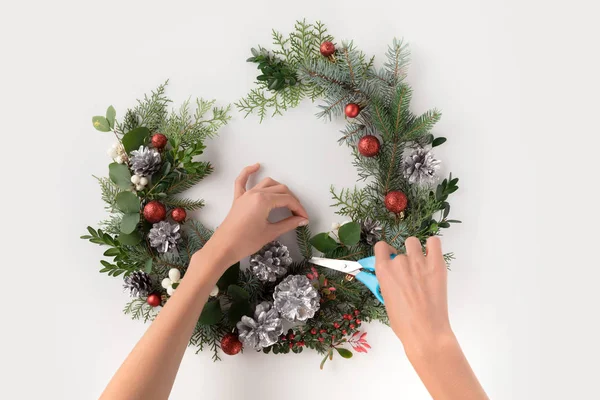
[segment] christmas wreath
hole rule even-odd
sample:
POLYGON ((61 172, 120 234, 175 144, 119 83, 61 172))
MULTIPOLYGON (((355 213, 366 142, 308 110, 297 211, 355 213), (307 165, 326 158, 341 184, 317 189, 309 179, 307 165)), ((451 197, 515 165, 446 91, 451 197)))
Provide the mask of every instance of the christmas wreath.
MULTIPOLYGON (((370 348, 362 324, 375 320, 388 323, 385 308, 363 284, 342 273, 312 265, 309 261, 315 250, 327 258, 355 260, 371 256, 375 242, 383 239, 402 252, 405 238, 413 235, 423 241, 459 221, 447 219, 451 208, 447 198, 458 189, 458 178, 437 179, 440 165, 431 150, 447 140, 429 133, 441 115, 436 109, 417 116, 410 112, 411 87, 404 80, 408 57, 407 46, 395 39, 387 52, 387 60, 380 69, 350 42, 336 45, 323 24, 300 21, 288 37, 273 31, 275 49, 255 48, 249 61, 258 64, 257 87, 235 105, 247 114, 255 112, 263 119, 270 113, 275 115, 296 106, 305 98, 324 101, 317 116, 323 118, 346 115, 347 123, 339 141, 352 149, 360 178, 366 182, 360 187, 331 191, 337 213, 348 220, 334 225, 331 231, 313 235, 308 227, 297 228, 297 242, 303 259, 293 260, 286 245, 278 241, 270 242, 250 258, 248 269, 240 269, 239 263, 230 267, 219 280, 201 314, 190 342, 199 351, 209 347, 215 360, 220 359, 219 349, 232 356, 244 349, 276 354, 301 353, 306 347, 324 355, 321 366, 336 353, 345 359, 370 348)), ((102 260, 101 272, 123 277, 125 288, 133 297, 123 310, 135 319, 152 320, 184 277, 191 256, 209 240, 213 232, 197 221, 187 218, 187 211, 201 208, 204 201, 181 198, 179 194, 193 186, 213 170, 210 164, 196 159, 204 150, 204 140, 214 135, 229 119, 228 108, 213 108, 214 103, 198 99, 195 112, 187 101, 178 111, 169 111, 170 100, 165 96, 165 84, 143 99, 118 122, 114 108, 109 107, 105 116, 93 117, 94 128, 104 132, 113 132, 118 140, 110 151, 109 178, 98 178, 110 217, 82 238, 109 247, 103 254, 112 261, 102 260), (203 117, 212 107, 212 117, 203 117)), ((445 257, 448 263, 454 256, 449 252, 445 257)))

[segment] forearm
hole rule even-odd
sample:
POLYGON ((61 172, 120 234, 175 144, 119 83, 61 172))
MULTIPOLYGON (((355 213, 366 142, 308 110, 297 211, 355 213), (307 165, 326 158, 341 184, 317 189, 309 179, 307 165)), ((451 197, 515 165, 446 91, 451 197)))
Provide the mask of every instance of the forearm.
POLYGON ((484 400, 488 398, 463 353, 452 331, 428 341, 406 347, 406 351, 411 363, 434 400, 484 400))
POLYGON ((187 271, 178 288, 114 376, 102 395, 101 399, 167 399, 170 392, 182 358, 199 316, 208 298, 209 294, 227 265, 219 256, 219 252, 211 247, 209 242, 205 248, 194 255, 187 271))

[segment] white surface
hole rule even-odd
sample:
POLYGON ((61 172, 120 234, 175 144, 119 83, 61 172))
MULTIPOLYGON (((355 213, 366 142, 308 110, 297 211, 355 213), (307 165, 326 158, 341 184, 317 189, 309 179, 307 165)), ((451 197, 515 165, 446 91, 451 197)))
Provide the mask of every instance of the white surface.
MULTIPOLYGON (((589 1, 329 1, 159 2, 85 1, 3 2, 0 9, 2 152, 2 231, 3 315, 0 331, 0 397, 6 399, 36 398, 81 399, 96 398, 146 327, 120 313, 126 299, 119 280, 97 274, 100 249, 78 239, 85 227, 105 217, 93 174, 105 175, 111 136, 93 131, 89 119, 113 103, 120 117, 134 99, 170 77, 169 94, 179 103, 190 95, 217 98, 220 104, 236 101, 250 89, 256 70, 244 62, 252 45, 269 43, 271 27, 288 32, 296 18, 324 19, 338 41, 348 38, 380 61, 392 36, 404 37, 410 42, 413 56, 408 81, 414 86, 414 111, 437 107, 445 114, 434 132, 450 139, 438 152, 446 170, 461 178, 461 188, 452 199, 453 216, 465 222, 447 232, 443 246, 458 255, 449 279, 452 324, 472 365, 492 399, 559 399, 597 398, 598 319, 597 278, 597 195, 598 103, 597 12, 589 1)), ((373 352, 318 369, 319 357, 309 351, 299 356, 278 357, 247 353, 213 365, 209 353, 185 355, 173 392, 174 399, 384 398, 421 399, 429 398, 390 330, 376 324, 368 329, 373 352)), ((315 228, 327 228, 334 218, 327 190, 331 182, 340 187, 354 185, 355 176, 348 150, 337 145, 339 123, 324 124, 314 118, 312 104, 307 105, 259 125, 255 116, 244 120, 238 112, 219 138, 208 143, 207 157, 215 164, 216 172, 189 194, 204 197, 208 206, 196 216, 213 226, 226 215, 234 177, 245 164, 263 161, 263 173, 287 182, 306 204, 315 228)))

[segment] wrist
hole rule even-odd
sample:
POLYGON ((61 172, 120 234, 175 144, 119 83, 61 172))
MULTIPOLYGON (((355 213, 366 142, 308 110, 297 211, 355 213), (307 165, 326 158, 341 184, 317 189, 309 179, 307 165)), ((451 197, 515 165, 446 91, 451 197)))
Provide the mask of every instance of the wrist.
POLYGON ((190 268, 203 270, 209 273, 213 273, 220 277, 225 270, 232 264, 228 259, 224 250, 215 245, 215 242, 211 239, 204 245, 202 249, 194 253, 190 261, 190 268))
POLYGON ((420 335, 419 338, 409 341, 403 345, 408 358, 412 363, 424 360, 429 360, 438 358, 448 351, 452 351, 458 346, 458 342, 454 334, 450 328, 441 332, 431 335, 420 335))

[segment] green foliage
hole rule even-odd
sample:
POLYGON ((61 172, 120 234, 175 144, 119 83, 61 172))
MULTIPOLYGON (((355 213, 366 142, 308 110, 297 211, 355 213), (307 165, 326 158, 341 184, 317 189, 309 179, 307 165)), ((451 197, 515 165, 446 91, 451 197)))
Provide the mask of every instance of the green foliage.
POLYGON ((116 133, 124 134, 139 126, 143 126, 149 129, 150 132, 156 132, 161 125, 165 120, 168 114, 168 107, 171 101, 165 94, 166 88, 168 81, 167 81, 151 92, 150 96, 144 94, 144 99, 138 101, 137 106, 127 112, 123 124, 116 123, 116 133))
POLYGON ((133 129, 124 134, 121 139, 121 143, 123 147, 128 154, 134 150, 138 150, 140 146, 146 145, 149 140, 150 136, 150 130, 146 127, 142 126, 133 129))
POLYGON ((134 213, 139 212, 141 205, 140 200, 134 193, 127 191, 123 192, 117 193, 116 200, 116 205, 118 209, 124 213, 134 213))
POLYGON ((136 298, 127 303, 123 311, 126 315, 130 315, 132 319, 137 320, 141 320, 145 323, 149 321, 153 321, 156 316, 158 312, 157 309, 147 304, 146 300, 143 298, 136 298))
POLYGON ((111 163, 109 166, 109 177, 111 181, 121 189, 127 190, 131 188, 131 174, 127 165, 115 163, 111 163))
POLYGON ((213 325, 218 323, 222 317, 222 314, 219 302, 216 298, 215 300, 208 300, 203 309, 199 318, 198 323, 202 325, 213 325))
POLYGON ((319 88, 308 82, 299 82, 295 72, 306 60, 322 58, 319 49, 322 42, 333 40, 322 23, 318 22, 311 24, 303 20, 296 23, 294 31, 286 37, 279 32, 273 30, 272 34, 274 49, 270 52, 261 47, 253 52, 253 56, 247 61, 256 62, 262 73, 257 79, 257 88, 252 90, 247 96, 235 103, 239 110, 245 112, 246 116, 252 113, 257 113, 261 121, 270 113, 274 116, 290 108, 296 107, 304 98, 316 99, 323 93, 319 88))
POLYGON ((92 117, 92 122, 95 129, 102 132, 108 132, 111 130, 109 122, 105 117, 101 116, 96 116, 92 117))
POLYGON ((319 252, 326 253, 335 249, 340 245, 333 239, 329 235, 329 233, 325 232, 324 233, 320 233, 312 237, 310 240, 311 245, 315 247, 319 252))
POLYGON ((360 240, 361 228, 359 223, 355 222, 351 222, 343 225, 339 228, 339 238, 342 244, 349 246, 353 246, 357 244, 360 240))
POLYGON ((166 206, 172 208, 182 207, 186 210, 191 211, 200 209, 205 206, 204 200, 201 199, 197 200, 182 198, 178 198, 173 196, 169 196, 159 200, 166 206))
POLYGON ((101 191, 101 198, 107 205, 105 208, 110 212, 114 212, 116 208, 116 197, 122 190, 113 182, 109 178, 103 177, 94 177, 100 185, 101 191))
POLYGON ((115 124, 116 116, 116 111, 112 105, 110 106, 109 106, 106 112, 106 119, 108 123, 110 128, 113 129, 115 124))

